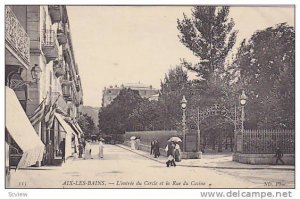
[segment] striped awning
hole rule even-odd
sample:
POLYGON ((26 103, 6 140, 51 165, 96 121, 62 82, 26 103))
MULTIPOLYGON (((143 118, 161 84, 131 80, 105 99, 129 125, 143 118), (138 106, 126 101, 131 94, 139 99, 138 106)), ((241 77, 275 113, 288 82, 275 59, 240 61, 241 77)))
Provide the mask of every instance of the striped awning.
POLYGON ((6 128, 8 132, 23 152, 22 157, 17 166, 17 168, 21 168, 29 166, 36 164, 37 161, 41 161, 43 157, 44 147, 45 147, 43 143, 30 122, 19 101, 14 91, 10 88, 6 86, 6 128))

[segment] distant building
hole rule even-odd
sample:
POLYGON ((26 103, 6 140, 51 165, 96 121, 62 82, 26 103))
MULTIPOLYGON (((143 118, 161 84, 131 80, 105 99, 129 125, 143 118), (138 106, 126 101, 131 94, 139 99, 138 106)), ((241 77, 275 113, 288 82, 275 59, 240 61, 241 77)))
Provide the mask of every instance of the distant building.
POLYGON ((150 100, 158 100, 158 89, 153 88, 152 85, 147 85, 139 83, 126 83, 128 84, 123 84, 120 86, 114 85, 116 86, 110 86, 107 88, 105 87, 103 91, 102 103, 102 107, 105 107, 111 103, 118 95, 121 90, 125 88, 129 88, 133 90, 138 91, 140 96, 143 98, 146 98, 150 100))

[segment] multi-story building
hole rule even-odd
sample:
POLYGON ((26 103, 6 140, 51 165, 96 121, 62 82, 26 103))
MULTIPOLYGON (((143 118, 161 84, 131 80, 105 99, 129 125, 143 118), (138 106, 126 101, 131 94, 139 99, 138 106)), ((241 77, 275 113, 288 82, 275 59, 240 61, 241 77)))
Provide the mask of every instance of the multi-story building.
POLYGON ((138 91, 140 96, 143 98, 146 98, 150 100, 157 100, 158 94, 158 89, 153 88, 151 85, 147 85, 143 84, 139 83, 131 83, 123 84, 120 86, 114 85, 116 86, 109 86, 107 89, 106 86, 102 92, 102 107, 105 107, 111 103, 118 95, 121 90, 125 88, 129 88, 133 90, 138 91))
MULTIPOLYGON (((61 159, 61 151, 59 146, 62 140, 65 139, 65 151, 66 157, 71 156, 76 150, 76 146, 81 135, 83 133, 76 122, 80 113, 80 108, 83 103, 83 96, 81 82, 77 65, 75 59, 70 28, 66 6, 50 5, 39 6, 35 5, 29 6, 5 6, 5 56, 6 100, 6 127, 7 143, 10 149, 14 148, 8 156, 11 157, 17 152, 21 159, 26 159, 25 154, 31 154, 36 156, 36 150, 40 151, 43 148, 51 141, 55 151, 55 159, 61 159), (17 108, 16 107, 23 109, 18 111, 24 118, 15 118, 13 111, 17 108), (35 152, 31 147, 27 150, 26 146, 32 145, 31 137, 33 136, 36 144, 35 152), (19 123, 25 123, 27 129, 18 128, 19 123), (50 122, 48 113, 54 113, 54 119, 50 122), (14 103, 15 107, 13 110, 10 99, 19 101, 14 103), (26 136, 26 131, 31 132, 31 136, 26 136), (40 110, 41 117, 36 115, 40 110), (23 130, 24 135, 20 135, 23 130)), ((27 166, 31 165, 33 161, 37 161, 39 166, 42 159, 39 154, 39 157, 31 158, 31 162, 22 165, 17 161, 17 166, 27 166)))

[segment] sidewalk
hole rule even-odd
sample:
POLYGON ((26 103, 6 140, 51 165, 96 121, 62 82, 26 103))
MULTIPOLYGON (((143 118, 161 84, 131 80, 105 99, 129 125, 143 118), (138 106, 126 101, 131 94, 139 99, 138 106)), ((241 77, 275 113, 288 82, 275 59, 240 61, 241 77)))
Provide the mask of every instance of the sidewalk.
MULTIPOLYGON (((293 165, 258 165, 244 164, 232 161, 232 157, 231 156, 209 155, 204 155, 206 154, 202 155, 202 159, 184 159, 180 162, 176 162, 176 166, 193 167, 211 168, 220 169, 265 169, 284 170, 295 170, 295 166, 293 165)), ((165 164, 167 158, 162 156, 158 157, 160 158, 155 158, 147 152, 139 150, 131 150, 131 148, 120 144, 115 145, 124 149, 132 152, 152 160, 156 161, 160 163, 165 164)))

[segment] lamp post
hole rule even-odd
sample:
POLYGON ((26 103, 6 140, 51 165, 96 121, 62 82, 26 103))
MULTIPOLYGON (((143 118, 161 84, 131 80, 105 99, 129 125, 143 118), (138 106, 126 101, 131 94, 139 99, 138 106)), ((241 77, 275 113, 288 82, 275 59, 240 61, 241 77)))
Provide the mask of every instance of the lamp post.
POLYGON ((17 72, 13 71, 14 72, 9 73, 8 78, 8 84, 10 88, 14 90, 15 89, 21 88, 25 85, 30 85, 37 84, 40 79, 42 70, 41 69, 37 64, 35 64, 30 71, 31 72, 31 76, 33 81, 23 81, 22 78, 13 79, 16 74, 19 78, 21 74, 22 69, 17 72), (11 80, 14 79, 14 81, 11 80))
POLYGON ((32 68, 31 70, 31 74, 32 78, 35 82, 36 84, 40 78, 42 70, 41 69, 36 63, 32 68))
POLYGON ((241 111, 241 130, 242 134, 244 133, 244 129, 245 113, 244 108, 246 104, 247 100, 247 97, 244 90, 243 89, 242 93, 239 98, 240 99, 241 111))
POLYGON ((186 113, 187 99, 186 101, 184 94, 183 97, 181 101, 181 107, 183 111, 182 121, 183 131, 183 152, 185 152, 185 147, 186 149, 185 145, 185 141, 186 127, 186 113))

